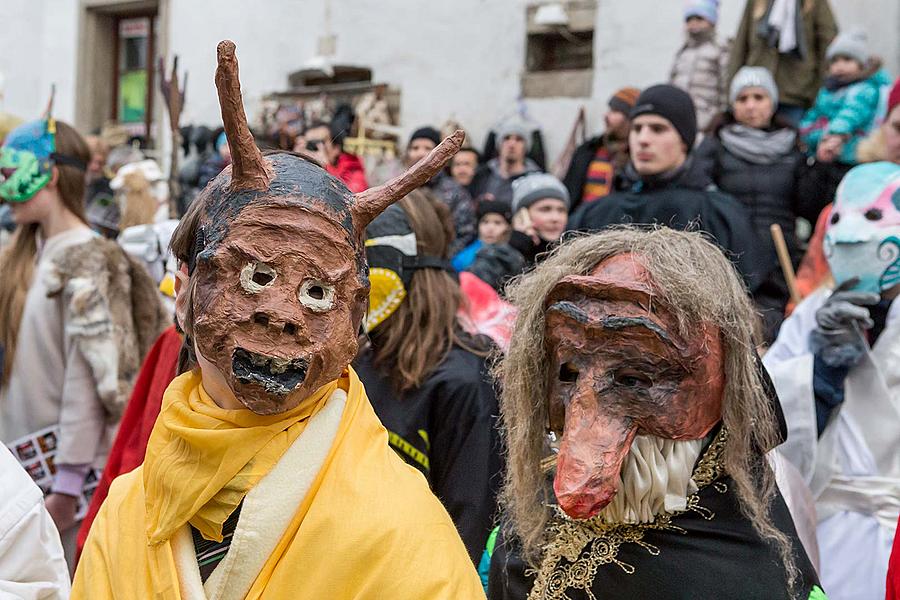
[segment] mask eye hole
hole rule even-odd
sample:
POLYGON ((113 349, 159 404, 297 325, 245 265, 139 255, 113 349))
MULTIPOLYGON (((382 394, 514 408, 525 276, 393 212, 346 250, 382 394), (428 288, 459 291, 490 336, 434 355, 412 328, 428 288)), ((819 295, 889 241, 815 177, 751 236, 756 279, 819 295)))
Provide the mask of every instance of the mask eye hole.
POLYGON ((302 283, 298 291, 298 298, 302 305, 308 308, 314 312, 324 312, 331 309, 334 303, 334 286, 318 280, 308 279, 302 283))
POLYGON ((580 372, 577 366, 570 362, 565 362, 560 367, 559 376, 559 380, 564 383, 573 383, 577 381, 580 372))
POLYGON ((614 376, 614 382, 619 386, 634 389, 647 389, 652 387, 652 381, 641 375, 625 372, 627 373, 616 373, 614 376))
POLYGON ((241 285, 244 290, 252 294, 258 293, 271 284, 277 276, 276 271, 268 264, 261 262, 248 263, 242 270, 240 277, 241 285))
POLYGON ((876 221, 881 220, 883 215, 881 209, 873 208, 868 210, 864 213, 865 219, 872 221, 876 221))
POLYGON ((830 223, 833 225, 838 223, 840 219, 840 214, 836 212, 834 213, 833 213, 830 219, 830 223))

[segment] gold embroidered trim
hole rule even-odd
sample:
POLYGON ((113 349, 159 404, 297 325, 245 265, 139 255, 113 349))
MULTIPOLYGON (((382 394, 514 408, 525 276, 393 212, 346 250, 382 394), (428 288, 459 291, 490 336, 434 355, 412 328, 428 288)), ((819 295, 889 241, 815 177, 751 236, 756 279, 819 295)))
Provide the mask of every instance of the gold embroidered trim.
POLYGON ((715 482, 715 489, 720 493, 727 492, 727 484, 717 481, 723 474, 723 454, 727 438, 727 430, 723 426, 694 469, 692 477, 698 488, 698 492, 688 496, 686 511, 658 514, 653 522, 634 524, 611 524, 598 519, 576 520, 568 517, 557 505, 554 516, 548 526, 550 542, 544 546, 544 557, 528 600, 570 600, 566 590, 582 590, 592 600, 597 600, 590 588, 599 568, 604 565, 615 564, 627 574, 634 574, 634 566, 617 559, 620 547, 627 543, 637 544, 653 556, 659 556, 659 548, 642 540, 647 531, 669 531, 685 535, 688 531, 672 523, 674 517, 690 510, 707 520, 714 519, 714 513, 699 503, 699 490, 715 482))

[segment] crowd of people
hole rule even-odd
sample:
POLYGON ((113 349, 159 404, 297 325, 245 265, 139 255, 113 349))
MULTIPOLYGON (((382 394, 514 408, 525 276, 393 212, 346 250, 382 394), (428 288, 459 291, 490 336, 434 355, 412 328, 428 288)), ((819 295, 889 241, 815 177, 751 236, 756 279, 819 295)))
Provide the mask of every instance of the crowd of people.
POLYGON ((900 323, 894 300, 900 292, 900 78, 892 82, 860 30, 838 31, 827 0, 748 0, 736 38, 727 44, 717 38, 718 0, 690 0, 684 11, 685 42, 675 55, 669 82, 618 89, 607 101, 603 130, 573 148, 566 163, 548 173, 540 132, 515 117, 498 124, 480 152, 462 131, 442 132, 432 124, 415 129, 388 174, 372 172, 342 144, 352 121, 345 113, 272 140, 250 130, 242 105, 234 43, 219 43, 217 78, 222 127, 186 126, 178 175, 170 179, 141 148, 114 131, 84 136, 49 113, 4 133, 0 153, 0 267, 8 284, 0 287, 0 438, 10 451, 0 452, 0 595, 27 598, 359 597, 532 599, 613 597, 900 599, 900 549, 891 555, 900 513, 900 323))

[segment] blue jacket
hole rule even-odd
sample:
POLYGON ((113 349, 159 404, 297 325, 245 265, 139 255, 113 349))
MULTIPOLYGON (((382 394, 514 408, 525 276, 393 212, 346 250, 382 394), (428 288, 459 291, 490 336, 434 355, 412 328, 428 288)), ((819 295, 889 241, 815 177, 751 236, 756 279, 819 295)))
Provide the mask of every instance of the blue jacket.
POLYGON ((823 136, 828 135, 849 136, 844 144, 838 161, 847 164, 856 164, 856 148, 859 141, 869 133, 875 123, 883 91, 892 83, 884 70, 878 70, 869 77, 835 89, 821 88, 812 107, 806 113, 800 123, 800 130, 803 141, 807 144, 810 154, 814 154, 823 136))

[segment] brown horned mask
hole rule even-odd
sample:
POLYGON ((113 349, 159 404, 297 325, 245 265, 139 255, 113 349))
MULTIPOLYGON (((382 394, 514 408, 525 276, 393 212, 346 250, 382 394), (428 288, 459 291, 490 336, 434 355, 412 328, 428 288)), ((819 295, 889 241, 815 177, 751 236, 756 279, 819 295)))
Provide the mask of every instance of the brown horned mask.
POLYGON ((263 155, 255 144, 243 109, 234 42, 224 41, 218 45, 217 86, 225 132, 231 148, 232 162, 195 200, 203 205, 189 254, 185 258, 195 289, 192 306, 194 339, 202 367, 215 367, 239 401, 258 414, 278 414, 294 407, 320 387, 339 377, 357 352, 357 335, 366 310, 369 283, 364 243, 365 226, 389 206, 432 178, 461 146, 464 136, 461 130, 446 139, 425 158, 391 182, 356 194, 318 165, 301 156, 286 151, 263 155))

